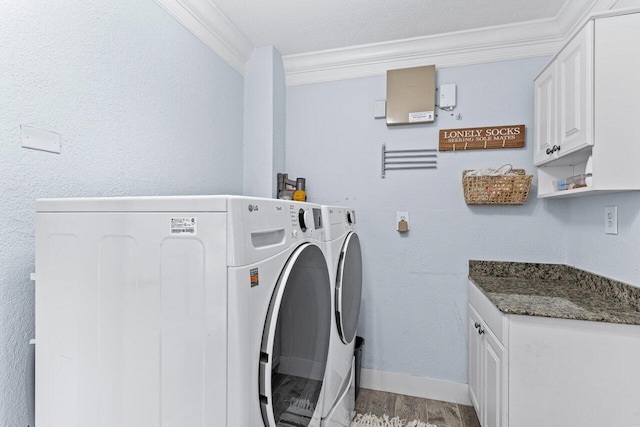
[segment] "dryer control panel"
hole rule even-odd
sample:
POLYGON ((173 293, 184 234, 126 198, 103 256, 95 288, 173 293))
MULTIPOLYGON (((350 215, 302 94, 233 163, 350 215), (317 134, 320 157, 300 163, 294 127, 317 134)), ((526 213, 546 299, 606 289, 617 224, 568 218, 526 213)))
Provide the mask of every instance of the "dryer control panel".
POLYGON ((346 232, 355 230, 356 218, 356 214, 353 208, 333 206, 322 206, 322 213, 325 221, 324 238, 325 241, 333 240, 341 236, 346 232))

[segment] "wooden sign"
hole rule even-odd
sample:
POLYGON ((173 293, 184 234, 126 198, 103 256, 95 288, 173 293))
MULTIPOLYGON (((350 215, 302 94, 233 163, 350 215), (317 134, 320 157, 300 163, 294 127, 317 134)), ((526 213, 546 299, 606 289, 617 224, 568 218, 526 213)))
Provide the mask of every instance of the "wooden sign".
POLYGON ((525 146, 525 125, 512 125, 510 126, 498 126, 440 130, 439 139, 439 151, 457 151, 483 149, 516 148, 521 148, 525 146))

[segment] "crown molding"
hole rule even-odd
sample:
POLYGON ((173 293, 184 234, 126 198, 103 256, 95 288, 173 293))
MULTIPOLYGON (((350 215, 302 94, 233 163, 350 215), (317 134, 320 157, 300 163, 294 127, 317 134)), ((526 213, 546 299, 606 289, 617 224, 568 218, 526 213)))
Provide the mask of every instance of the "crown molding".
POLYGON ((568 1, 560 12, 556 18, 559 27, 563 29, 565 42, 569 41, 592 16, 611 9, 618 3, 618 0, 591 0, 585 3, 568 1))
POLYGON ((559 36, 547 36, 523 37, 523 29, 517 30, 518 37, 504 38, 511 31, 500 28, 457 33, 410 39, 311 53, 284 56, 283 60, 287 86, 291 86, 380 75, 384 74, 388 70, 434 64, 441 68, 550 55, 560 48, 563 38, 559 36), (495 36, 500 36, 501 40, 495 40, 495 36))
POLYGON ((211 0, 153 0, 162 8, 184 26, 237 71, 243 74, 247 63, 251 57, 254 47, 244 34, 240 32, 237 28, 211 0))
MULTIPOLYGON (((379 75, 383 75, 387 70, 433 64, 440 68, 553 55, 580 27, 594 13, 605 11, 614 7, 618 0, 590 0, 586 1, 567 1, 557 15, 552 18, 443 34, 283 56, 283 61, 287 86, 324 82, 379 75)), ((250 42, 211 0, 153 0, 239 72, 243 73, 255 47, 250 42)))
POLYGON ((611 8, 617 0, 591 0, 586 2, 568 1, 555 17, 551 18, 450 33, 321 51, 283 56, 283 60, 287 86, 291 86, 380 75, 391 69, 411 67, 434 64, 440 68, 552 55, 558 51, 570 35, 580 27, 588 18, 590 14, 611 8))

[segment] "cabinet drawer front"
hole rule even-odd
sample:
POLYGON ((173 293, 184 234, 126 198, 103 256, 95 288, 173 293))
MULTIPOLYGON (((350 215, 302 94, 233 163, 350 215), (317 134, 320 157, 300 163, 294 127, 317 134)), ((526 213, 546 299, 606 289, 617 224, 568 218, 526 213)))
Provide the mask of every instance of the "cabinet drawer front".
POLYGON ((469 304, 475 309, 482 319, 502 345, 506 347, 506 337, 507 333, 505 325, 505 315, 499 311, 477 286, 470 281, 469 284, 469 304))

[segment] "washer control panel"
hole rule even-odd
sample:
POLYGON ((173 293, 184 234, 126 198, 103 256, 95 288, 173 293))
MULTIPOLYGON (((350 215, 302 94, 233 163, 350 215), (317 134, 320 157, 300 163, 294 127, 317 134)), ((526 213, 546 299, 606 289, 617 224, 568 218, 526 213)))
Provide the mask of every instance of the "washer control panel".
POLYGON ((299 216, 298 207, 294 205, 290 205, 289 208, 290 216, 292 225, 296 230, 299 226, 299 216))
POLYGON ((317 204, 283 200, 240 197, 234 196, 227 199, 227 215, 229 238, 231 242, 228 246, 228 260, 231 266, 241 266, 254 263, 258 260, 265 259, 278 253, 290 245, 298 243, 304 239, 313 239, 320 240, 324 231, 319 229, 314 218, 314 209, 321 209, 317 204))
POLYGON ((305 234, 312 235, 314 230, 318 230, 322 228, 322 218, 320 209, 309 207, 299 204, 289 204, 289 213, 291 222, 293 229, 291 234, 293 238, 303 237, 305 234))

